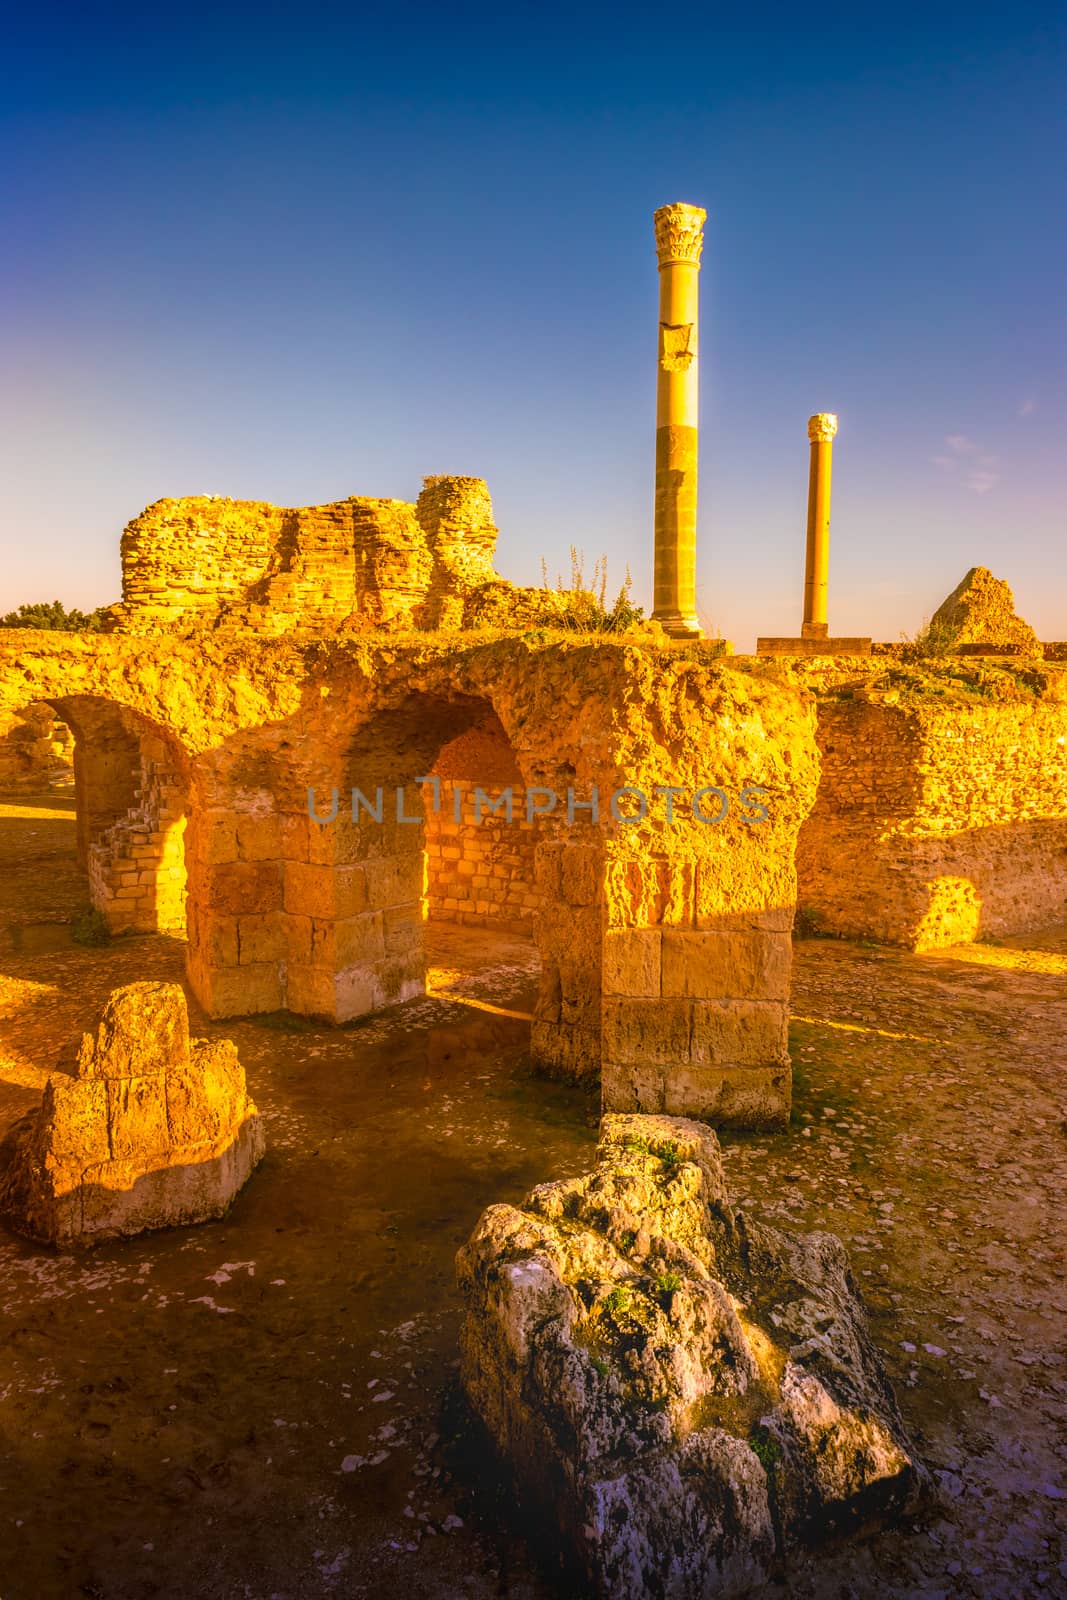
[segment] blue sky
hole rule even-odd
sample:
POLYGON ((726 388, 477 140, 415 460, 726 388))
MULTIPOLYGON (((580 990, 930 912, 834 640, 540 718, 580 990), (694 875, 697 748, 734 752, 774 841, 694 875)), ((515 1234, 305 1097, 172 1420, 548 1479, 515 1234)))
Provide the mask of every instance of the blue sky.
POLYGON ((4 480, 0 608, 55 595, 86 608, 119 596, 118 539, 124 522, 160 496, 214 492, 293 505, 365 494, 415 499, 424 473, 467 472, 487 478, 500 524, 498 570, 519 582, 540 582, 541 557, 565 572, 572 543, 650 596, 657 286, 651 211, 678 198, 709 210, 702 278, 700 602, 709 625, 745 649, 759 632, 795 632, 800 620, 809 412, 838 411, 830 600, 831 629, 890 638, 915 630, 971 564, 985 564, 1012 583, 1020 610, 1046 639, 1067 637, 1067 76, 1067 21, 1059 6, 679 6, 668 26, 657 6, 409 5, 198 10, 85 4, 15 18, 5 48, 0 443, 4 480))

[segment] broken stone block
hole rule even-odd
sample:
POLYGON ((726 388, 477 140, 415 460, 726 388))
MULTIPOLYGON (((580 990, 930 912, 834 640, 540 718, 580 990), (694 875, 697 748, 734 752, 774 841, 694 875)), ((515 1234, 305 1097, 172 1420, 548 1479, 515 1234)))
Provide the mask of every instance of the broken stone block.
POLYGON ((1042 648, 1033 629, 1016 615, 1012 590, 1006 582, 997 578, 985 567, 975 567, 970 570, 933 615, 928 632, 937 638, 939 645, 951 651, 970 649, 996 651, 999 647, 1012 654, 1041 656, 1042 648))
POLYGON ((540 1185, 517 1207, 496 1204, 486 1211, 456 1261, 467 1312, 462 1338, 462 1377, 469 1399, 510 1465, 527 1508, 556 1522, 578 1583, 615 1600, 667 1595, 683 1600, 742 1594, 780 1571, 790 1555, 833 1535, 865 1529, 913 1510, 930 1482, 905 1432, 884 1368, 871 1340, 844 1248, 831 1234, 788 1234, 749 1218, 729 1202, 716 1137, 704 1124, 677 1117, 611 1114, 602 1119, 596 1169, 584 1177, 540 1185))
POLYGON ((83 1034, 72 1076, 58 1072, 50 1076, 39 1108, 20 1120, 0 1146, 0 1213, 11 1226, 45 1242, 66 1246, 206 1220, 224 1214, 265 1151, 261 1120, 247 1093, 244 1072, 231 1041, 190 1040, 186 996, 177 984, 145 982, 112 991, 95 1034, 83 1034))

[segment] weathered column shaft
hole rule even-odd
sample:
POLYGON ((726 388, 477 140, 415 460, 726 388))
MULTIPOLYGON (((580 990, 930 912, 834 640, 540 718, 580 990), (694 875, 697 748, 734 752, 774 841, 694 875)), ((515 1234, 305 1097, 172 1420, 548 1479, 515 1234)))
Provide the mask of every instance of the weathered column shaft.
POLYGON ((810 456, 805 585, 802 637, 826 637, 828 630, 827 611, 832 458, 832 441, 837 430, 837 418, 835 414, 822 413, 811 416, 807 425, 811 447, 810 456))
POLYGON ((696 613, 696 531, 698 447, 698 277, 706 211, 679 202, 658 209, 654 217, 660 277, 660 293, 655 496, 654 618, 674 637, 693 637, 701 634, 696 613))

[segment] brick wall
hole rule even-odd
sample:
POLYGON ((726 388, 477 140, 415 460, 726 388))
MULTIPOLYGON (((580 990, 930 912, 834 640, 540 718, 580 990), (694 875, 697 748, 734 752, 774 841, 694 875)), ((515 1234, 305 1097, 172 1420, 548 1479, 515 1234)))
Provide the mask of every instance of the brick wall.
POLYGON ((801 830, 798 848, 798 901, 825 931, 921 949, 1025 931, 1067 918, 1067 706, 1054 699, 981 706, 876 704, 857 698, 820 701, 817 736, 823 765, 816 804, 801 830))
POLYGON ((534 855, 539 835, 537 823, 527 823, 523 815, 524 782, 503 729, 494 716, 444 746, 433 770, 443 786, 441 812, 428 811, 425 832, 428 872, 428 907, 430 919, 472 925, 490 925, 515 933, 531 933, 539 899, 535 878, 534 855), (494 801, 510 785, 515 791, 516 803, 511 824, 482 807, 482 821, 475 822, 474 790, 477 785, 494 801), (461 793, 461 821, 455 821, 452 799, 458 785, 461 793))

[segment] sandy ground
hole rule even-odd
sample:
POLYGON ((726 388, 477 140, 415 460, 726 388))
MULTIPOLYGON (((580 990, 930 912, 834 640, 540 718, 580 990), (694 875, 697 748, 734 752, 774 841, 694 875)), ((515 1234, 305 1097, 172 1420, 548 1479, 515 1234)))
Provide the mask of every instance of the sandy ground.
MULTIPOLYGON (((332 1596, 560 1600, 553 1551, 526 1546, 506 1487, 457 1397, 454 1255, 486 1203, 518 1198, 537 1180, 583 1171, 595 1143, 596 1103, 587 1093, 533 1078, 525 1058, 526 1025, 536 960, 524 943, 450 930, 434 939, 430 997, 361 1024, 335 1030, 278 1017, 194 1029, 235 1038, 267 1125, 269 1154, 226 1220, 63 1258, 0 1231, 0 1595, 6 1600, 88 1596, 104 1600, 301 1600, 332 1596)), ((1064 1258, 1067 1161, 1067 928, 1037 938, 919 957, 833 941, 798 942, 794 1004, 795 1119, 787 1134, 723 1137, 729 1177, 755 1213, 793 1226, 832 1228, 848 1243, 906 1418, 939 1483, 939 1502, 921 1522, 801 1564, 767 1594, 842 1599, 1067 1596, 1067 1265, 1064 1258)), ((65 798, 0 808, 0 1130, 33 1102, 61 1043, 94 1018, 109 988, 140 977, 181 977, 182 943, 153 937, 86 949, 70 942, 69 920, 86 902, 65 798)))

